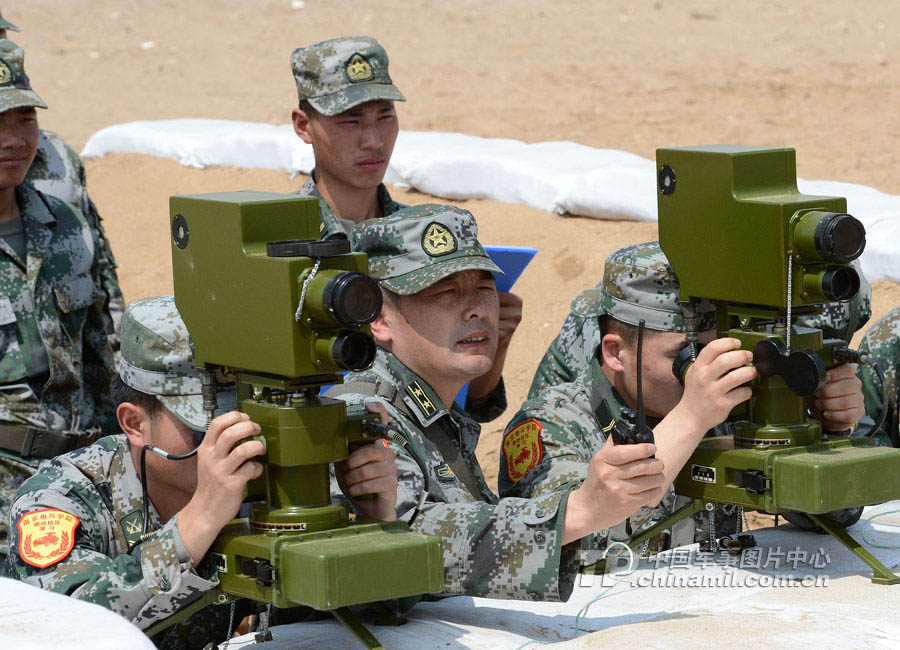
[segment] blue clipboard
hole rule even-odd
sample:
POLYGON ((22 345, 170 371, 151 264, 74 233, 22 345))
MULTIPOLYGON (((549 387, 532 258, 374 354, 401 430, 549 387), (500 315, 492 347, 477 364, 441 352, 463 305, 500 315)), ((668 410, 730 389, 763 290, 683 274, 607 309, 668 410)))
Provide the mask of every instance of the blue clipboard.
MULTIPOLYGON (((495 274, 495 284, 498 291, 503 292, 509 292, 538 251, 531 247, 507 246, 485 246, 486 251, 494 263, 502 270, 505 274, 495 274)), ((468 390, 468 382, 456 396, 455 401, 460 407, 464 407, 468 390)))

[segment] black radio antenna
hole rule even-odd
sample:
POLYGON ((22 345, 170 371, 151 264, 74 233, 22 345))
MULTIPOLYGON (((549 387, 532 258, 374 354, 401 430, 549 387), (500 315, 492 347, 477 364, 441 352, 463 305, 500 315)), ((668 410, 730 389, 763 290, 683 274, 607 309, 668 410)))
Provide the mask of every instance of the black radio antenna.
POLYGON ((646 416, 643 403, 642 374, 642 349, 645 326, 645 319, 640 319, 639 324, 637 351, 637 427, 639 432, 643 432, 648 429, 646 420, 646 416))

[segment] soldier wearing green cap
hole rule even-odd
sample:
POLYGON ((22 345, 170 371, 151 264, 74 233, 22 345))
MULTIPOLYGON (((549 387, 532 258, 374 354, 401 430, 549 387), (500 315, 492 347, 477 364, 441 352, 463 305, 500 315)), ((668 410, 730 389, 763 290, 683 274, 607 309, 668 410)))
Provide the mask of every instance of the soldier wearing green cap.
MULTIPOLYGON (((544 359, 544 378, 563 371, 569 358, 583 359, 569 381, 546 384, 524 403, 507 427, 502 443, 499 482, 501 496, 539 496, 579 485, 590 465, 611 446, 607 439, 624 406, 635 409, 637 396, 636 365, 637 324, 644 319, 643 376, 644 404, 665 466, 668 486, 702 437, 723 422, 733 407, 750 397, 750 388, 741 385, 755 376, 750 352, 739 349, 739 341, 729 338, 715 339, 715 311, 710 304, 700 309, 700 341, 705 344, 682 387, 671 369, 675 357, 686 344, 677 278, 656 241, 622 248, 607 257, 602 285, 580 293, 573 302, 573 313, 544 359), (523 455, 523 440, 534 444, 534 453, 523 455)), ((827 387, 810 403, 826 429, 846 429, 862 417, 862 397, 851 365, 830 369, 827 387)), ((670 491, 657 510, 644 509, 594 541, 601 549, 608 540, 624 541, 669 513, 676 502, 670 491)), ((678 545, 695 541, 694 527, 688 523, 673 530, 671 539, 657 543, 678 545)), ((717 515, 717 530, 728 533, 732 524, 717 515)), ((696 532, 708 536, 708 524, 696 532)), ((546 381, 537 372, 534 384, 546 381)))
MULTIPOLYGON (((333 39, 295 50, 290 60, 298 91, 299 107, 292 112, 294 130, 303 141, 313 146, 317 165, 299 193, 319 200, 321 238, 345 236, 355 224, 366 219, 387 216, 404 207, 391 199, 383 182, 399 130, 398 121, 393 101, 406 101, 388 73, 388 54, 374 38, 361 36, 333 39)), ((509 344, 522 316, 522 300, 512 293, 500 292, 500 342, 494 365, 470 383, 465 407, 478 422, 486 422, 496 419, 506 410, 507 404, 502 372, 509 344)))
POLYGON ((493 363, 498 337, 499 305, 493 274, 500 272, 478 242, 476 222, 469 212, 451 206, 423 205, 403 209, 387 217, 366 221, 351 232, 353 246, 369 256, 370 272, 382 288, 384 303, 380 316, 372 323, 372 332, 380 348, 372 369, 347 375, 346 383, 331 391, 357 409, 370 397, 381 401, 408 444, 396 446, 399 482, 397 512, 415 531, 439 535, 444 541, 444 594, 535 600, 566 600, 571 592, 577 564, 578 539, 611 524, 661 496, 662 465, 651 457, 653 445, 618 448, 612 452, 622 469, 614 468, 616 486, 622 491, 621 512, 609 513, 592 507, 602 481, 592 471, 579 489, 550 493, 534 499, 497 498, 487 484, 475 454, 481 427, 453 401, 461 386, 493 363))
MULTIPOLYGON (((189 335, 171 296, 141 299, 128 306, 122 328, 122 352, 112 390, 118 404, 117 417, 122 434, 104 437, 94 444, 46 462, 20 489, 11 510, 11 573, 18 579, 112 609, 143 629, 173 614, 219 583, 206 553, 221 528, 238 514, 246 482, 260 475, 263 467, 252 459, 265 453, 264 444, 256 439, 236 444, 260 432, 260 427, 235 409, 235 386, 222 376, 218 395, 219 413, 209 424, 202 406, 200 375, 193 362, 189 335), (150 445, 168 454, 184 454, 197 447, 196 456, 179 461, 146 453, 146 502, 140 474, 141 454, 150 445), (197 446, 198 431, 206 434, 197 446)), ((358 511, 375 519, 393 519, 396 500, 396 469, 391 452, 382 445, 366 445, 336 469, 348 495, 376 494, 374 501, 351 500, 358 511)), ((230 639, 229 620, 240 621, 246 610, 242 607, 235 617, 228 606, 211 605, 153 639, 163 648, 203 648, 208 642, 230 639)))
MULTIPOLYGON (((118 348, 117 336, 125 306, 116 271, 117 265, 104 229, 98 209, 88 194, 86 184, 86 175, 83 163, 75 151, 56 133, 41 129, 35 157, 25 179, 41 192, 58 198, 79 208, 91 227, 98 253, 100 288, 105 294, 111 320, 106 325, 113 350, 118 348)), ((0 16, 0 39, 7 39, 6 30, 20 31, 17 27, 0 16)))
POLYGON ((78 209, 37 190, 24 178, 35 156, 39 136, 36 109, 46 107, 31 87, 24 69, 24 52, 10 40, 0 40, 0 554, 6 555, 6 513, 16 489, 33 472, 40 460, 64 453, 95 439, 102 429, 115 426, 114 405, 109 396, 109 382, 114 370, 106 329, 110 319, 100 280, 101 255, 86 218, 78 209))

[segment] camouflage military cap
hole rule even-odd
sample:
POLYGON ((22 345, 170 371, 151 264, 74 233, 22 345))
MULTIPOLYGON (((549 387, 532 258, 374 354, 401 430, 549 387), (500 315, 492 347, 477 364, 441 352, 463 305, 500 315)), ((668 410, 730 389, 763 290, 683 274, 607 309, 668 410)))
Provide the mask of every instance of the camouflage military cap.
MULTIPOLYGON (((155 396, 180 420, 192 430, 206 430, 207 420, 202 404, 200 375, 194 363, 188 331, 176 308, 173 295, 142 299, 131 303, 126 310, 123 320, 121 334, 121 353, 118 363, 118 371, 123 382, 135 390, 155 396)), ((234 409, 236 403, 234 386, 226 383, 218 394, 218 414, 234 409)))
MULTIPOLYGON (((606 260, 602 285, 582 292, 573 300, 573 309, 584 315, 594 315, 607 314, 622 322, 637 326, 643 318, 648 329, 672 332, 684 332, 684 325, 681 306, 679 302, 679 285, 677 277, 657 242, 649 242, 625 247, 614 252, 606 260)), ((701 302, 699 312, 699 331, 715 328, 715 309, 710 303, 701 302)))
POLYGON ((0 44, 0 113, 23 107, 32 107, 47 108, 47 106, 31 88, 29 80, 24 70, 24 52, 22 48, 8 39, 1 39, 0 44))
POLYGON ((0 12, 0 29, 4 29, 14 31, 20 31, 18 27, 2 17, 2 12, 0 12))
POLYGON ((404 95, 393 84, 388 72, 388 56, 383 47, 373 38, 363 36, 333 39, 302 48, 298 48, 292 53, 291 64, 298 90, 299 101, 306 100, 318 111, 327 116, 334 116, 362 103, 377 100, 388 100, 405 101, 404 95))
POLYGON ((425 204, 401 209, 389 216, 366 221, 354 227, 350 235, 352 249, 368 254, 370 275, 392 292, 403 295, 414 294, 457 272, 469 270, 482 270, 503 273, 491 260, 477 238, 477 224, 471 212, 447 205, 425 204))

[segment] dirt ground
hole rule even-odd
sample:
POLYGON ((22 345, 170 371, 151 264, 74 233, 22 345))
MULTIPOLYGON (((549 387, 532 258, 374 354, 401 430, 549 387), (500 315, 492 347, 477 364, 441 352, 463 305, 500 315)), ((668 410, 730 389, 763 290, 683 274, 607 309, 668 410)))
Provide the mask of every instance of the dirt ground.
MULTIPOLYGON (((3 3, 4 14, 23 30, 10 36, 26 48, 28 76, 51 109, 40 114, 42 127, 60 132, 77 150, 100 128, 125 121, 191 117, 286 123, 297 99, 288 61, 293 48, 340 35, 370 34, 390 52, 392 77, 410 101, 398 107, 402 128, 456 132, 529 141, 568 140, 596 147, 622 149, 653 159, 655 147, 719 142, 796 147, 800 177, 862 183, 891 194, 900 194, 900 110, 900 32, 896 28, 897 2, 848 3, 837 0, 776 2, 556 1, 455 2, 306 0, 305 4, 288 0, 130 0, 30 0, 26 3, 3 3)), ((479 218, 483 243, 533 245, 541 251, 515 288, 525 299, 524 319, 513 343, 505 375, 512 409, 496 423, 485 427, 478 455, 490 480, 495 482, 502 426, 525 396, 535 366, 566 316, 571 296, 600 280, 604 258, 619 246, 656 238, 655 224, 562 217, 513 204, 479 199, 462 204, 479 218)), ((291 191, 304 181, 277 172, 228 168, 186 169, 172 161, 137 155, 118 155, 87 162, 89 189, 101 212, 118 261, 122 287, 128 300, 171 291, 167 200, 173 194, 243 189, 291 191)), ((900 303, 900 284, 874 283, 876 318, 900 303)), ((433 199, 415 192, 395 192, 399 202, 422 203, 433 199)))

